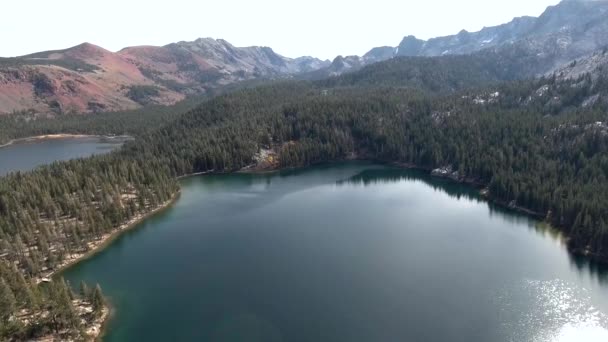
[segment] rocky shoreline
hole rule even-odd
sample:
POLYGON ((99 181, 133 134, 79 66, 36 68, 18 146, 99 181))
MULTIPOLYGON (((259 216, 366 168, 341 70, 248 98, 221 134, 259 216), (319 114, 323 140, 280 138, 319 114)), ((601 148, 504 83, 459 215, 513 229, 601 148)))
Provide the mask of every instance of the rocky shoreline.
MULTIPOLYGON (((83 334, 86 336, 82 336, 76 339, 62 336, 57 336, 57 334, 51 334, 33 339, 29 340, 33 342, 65 342, 88 341, 99 341, 103 334, 104 328, 111 313, 110 307, 106 306, 97 317, 93 318, 90 322, 83 319, 83 324, 85 324, 83 334)), ((78 314, 82 317, 92 314, 92 306, 81 303, 75 303, 78 309, 78 314)))

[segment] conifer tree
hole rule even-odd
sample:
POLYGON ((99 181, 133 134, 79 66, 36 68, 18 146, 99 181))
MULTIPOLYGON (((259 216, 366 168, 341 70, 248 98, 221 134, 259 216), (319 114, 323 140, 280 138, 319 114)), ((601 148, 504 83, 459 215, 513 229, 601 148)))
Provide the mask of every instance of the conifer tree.
POLYGON ((90 296, 90 290, 87 284, 83 281, 81 281, 80 284, 79 293, 82 299, 85 300, 89 300, 90 296))
POLYGON ((93 293, 91 301, 93 306, 93 309, 96 314, 96 315, 100 315, 105 305, 105 301, 101 288, 99 284, 97 284, 93 293))
POLYGON ((9 320, 15 313, 17 308, 16 305, 16 300, 14 294, 11 289, 3 278, 0 278, 0 323, 6 324, 9 320))

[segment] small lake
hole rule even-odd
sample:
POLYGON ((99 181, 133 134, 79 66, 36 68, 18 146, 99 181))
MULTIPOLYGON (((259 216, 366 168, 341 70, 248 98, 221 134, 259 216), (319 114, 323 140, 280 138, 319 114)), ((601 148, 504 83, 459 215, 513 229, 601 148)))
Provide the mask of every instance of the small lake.
POLYGON ((183 193, 174 206, 143 222, 138 229, 129 231, 98 255, 68 270, 63 276, 77 287, 81 280, 100 284, 116 310, 103 341, 266 341, 313 342, 454 341, 473 342, 504 341, 525 342, 608 341, 608 280, 603 269, 571 257, 555 233, 539 226, 536 220, 489 205, 470 187, 433 178, 422 172, 363 163, 351 163, 260 175, 242 174, 202 176, 182 180, 183 193))
POLYGON ((95 154, 106 153, 121 146, 125 142, 125 138, 105 138, 103 137, 87 137, 48 139, 18 142, 14 144, 0 148, 0 177, 15 171, 28 171, 42 165, 49 164, 55 161, 67 160, 84 157, 88 157, 95 154))

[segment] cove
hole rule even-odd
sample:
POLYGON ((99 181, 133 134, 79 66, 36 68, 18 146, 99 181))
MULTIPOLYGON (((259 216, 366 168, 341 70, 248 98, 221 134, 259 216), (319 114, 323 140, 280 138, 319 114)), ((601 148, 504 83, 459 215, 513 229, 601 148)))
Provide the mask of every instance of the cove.
POLYGON ((559 236, 533 219, 489 204, 471 187, 434 178, 423 172, 357 162, 264 174, 205 175, 183 179, 181 198, 170 208, 142 222, 138 228, 125 233, 99 254, 67 270, 63 275, 75 288, 81 280, 101 285, 116 311, 108 325, 104 341, 529 341, 606 341, 608 336, 608 281, 604 268, 570 256, 559 236))
POLYGON ((95 136, 90 136, 86 137, 72 137, 34 140, 30 141, 21 141, 0 148, 0 177, 12 172, 19 171, 29 171, 39 166, 59 161, 85 157, 88 157, 95 154, 106 153, 121 146, 127 138, 113 138, 109 139, 95 136))

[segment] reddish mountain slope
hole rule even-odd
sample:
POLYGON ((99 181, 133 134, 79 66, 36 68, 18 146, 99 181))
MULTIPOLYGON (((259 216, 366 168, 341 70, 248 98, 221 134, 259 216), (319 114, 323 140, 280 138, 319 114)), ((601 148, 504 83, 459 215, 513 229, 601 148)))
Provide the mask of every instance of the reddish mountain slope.
POLYGON ((206 38, 191 42, 182 42, 161 47, 149 46, 130 47, 114 53, 92 44, 86 43, 64 50, 42 52, 16 58, 0 58, 0 114, 28 110, 44 113, 82 113, 100 111, 109 111, 136 108, 146 104, 172 104, 191 94, 202 93, 212 88, 238 81, 256 78, 283 77, 306 69, 324 66, 324 62, 312 58, 295 60, 283 57, 275 53, 269 48, 257 47, 237 48, 225 41, 206 38))

